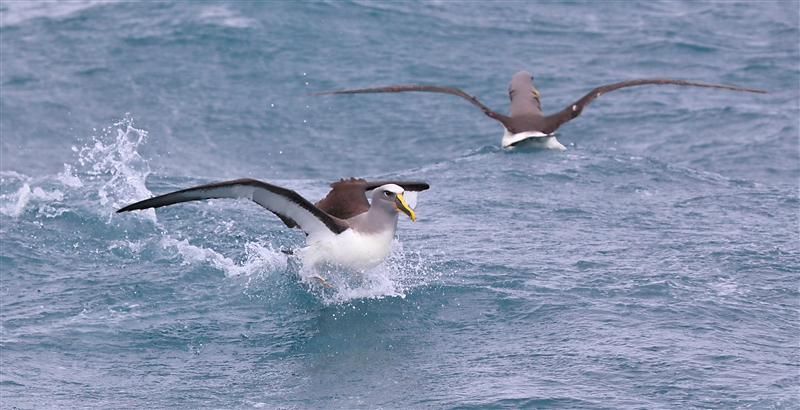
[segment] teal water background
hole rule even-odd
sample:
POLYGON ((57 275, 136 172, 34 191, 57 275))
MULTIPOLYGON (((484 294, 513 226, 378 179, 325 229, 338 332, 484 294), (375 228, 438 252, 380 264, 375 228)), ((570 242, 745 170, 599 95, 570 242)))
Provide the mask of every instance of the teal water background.
POLYGON ((800 249, 799 14, 797 2, 649 2, 551 3, 507 2, 5 2, 0 5, 0 408, 800 408, 800 249), (251 202, 218 200, 120 216, 112 212, 127 203, 200 183, 248 176, 288 187, 315 201, 325 195, 328 183, 349 176, 425 180, 432 188, 419 196, 416 222, 401 219, 391 257, 382 265, 333 291, 324 290, 280 250, 302 247, 304 236, 251 202), (459 87, 501 113, 508 110, 508 79, 519 69, 533 72, 546 114, 560 110, 598 85, 642 77, 667 77, 751 87, 770 91, 764 95, 672 86, 635 87, 601 96, 559 131, 567 151, 500 150, 501 126, 456 96, 422 93, 307 97, 307 92, 414 82, 459 87))

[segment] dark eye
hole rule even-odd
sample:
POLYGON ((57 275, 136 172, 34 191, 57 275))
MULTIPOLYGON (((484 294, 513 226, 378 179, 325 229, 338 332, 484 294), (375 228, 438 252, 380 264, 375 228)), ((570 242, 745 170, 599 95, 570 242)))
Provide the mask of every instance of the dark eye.
POLYGON ((388 191, 386 191, 384 192, 385 196, 389 197, 392 196, 392 193, 388 191))

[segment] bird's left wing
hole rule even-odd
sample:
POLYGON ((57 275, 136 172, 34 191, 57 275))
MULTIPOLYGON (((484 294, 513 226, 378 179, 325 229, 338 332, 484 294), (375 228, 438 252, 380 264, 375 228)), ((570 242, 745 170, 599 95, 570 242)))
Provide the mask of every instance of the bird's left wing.
POLYGON ((552 133, 562 125, 580 115, 584 107, 596 98, 603 94, 622 88, 634 86, 653 84, 666 84, 717 88, 740 91, 759 93, 766 93, 766 91, 748 88, 718 84, 663 78, 647 78, 620 82, 601 86, 594 89, 578 100, 561 111, 546 117, 546 125, 542 132, 546 134, 552 133))
POLYGON ((478 101, 476 97, 472 96, 457 88, 428 85, 393 85, 389 86, 341 90, 333 91, 328 91, 313 93, 308 95, 313 96, 331 94, 347 94, 370 93, 387 93, 412 91, 423 92, 435 92, 451 94, 461 97, 465 99, 482 110, 488 116, 500 122, 507 128, 511 127, 511 119, 507 116, 496 112, 478 101))
POLYGON ((316 203, 315 206, 327 213, 341 219, 345 220, 370 210, 370 205, 365 195, 365 186, 367 182, 363 179, 349 178, 338 181, 330 184, 332 190, 321 200, 316 203))
POLYGON ((314 236, 324 235, 327 231, 334 234, 340 233, 349 228, 347 223, 324 212, 294 191, 253 179, 245 178, 235 180, 212 183, 198 186, 162 195, 138 202, 119 209, 117 213, 150 208, 156 208, 189 201, 222 198, 246 198, 251 200, 277 215, 290 227, 297 226, 309 235, 318 234, 314 236))

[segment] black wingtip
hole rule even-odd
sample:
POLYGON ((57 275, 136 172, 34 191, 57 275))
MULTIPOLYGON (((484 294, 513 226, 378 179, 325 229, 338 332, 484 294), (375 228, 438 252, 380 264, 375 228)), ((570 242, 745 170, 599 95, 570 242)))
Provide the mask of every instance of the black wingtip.
POLYGON ((144 209, 142 208, 137 207, 133 206, 136 204, 133 204, 126 206, 117 210, 115 213, 120 213, 127 212, 139 209, 144 209))

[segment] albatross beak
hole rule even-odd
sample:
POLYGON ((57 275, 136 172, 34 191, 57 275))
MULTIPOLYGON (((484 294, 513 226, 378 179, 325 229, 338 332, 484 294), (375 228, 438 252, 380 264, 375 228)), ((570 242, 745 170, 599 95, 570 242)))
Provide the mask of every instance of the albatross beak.
POLYGON ((540 99, 540 93, 536 90, 535 86, 532 86, 532 89, 534 93, 535 94, 537 99, 540 99))
POLYGON ((394 203, 397 210, 407 215, 413 221, 415 222, 416 216, 413 210, 409 207, 404 198, 401 194, 397 194, 394 203))

